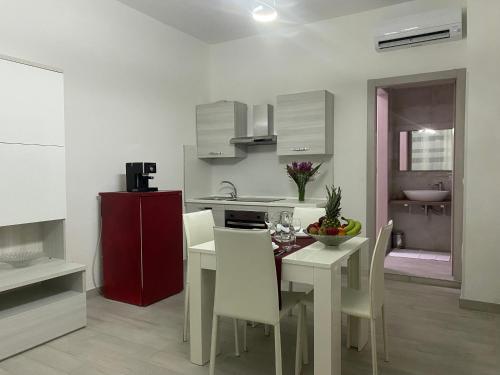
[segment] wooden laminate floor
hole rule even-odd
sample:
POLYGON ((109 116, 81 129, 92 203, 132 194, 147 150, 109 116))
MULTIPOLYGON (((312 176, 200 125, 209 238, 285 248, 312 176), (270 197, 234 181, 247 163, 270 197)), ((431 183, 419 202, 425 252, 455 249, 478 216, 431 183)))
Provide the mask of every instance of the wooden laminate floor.
POLYGON ((452 271, 452 265, 451 261, 444 261, 421 259, 406 258, 387 256, 385 259, 385 269, 386 273, 400 274, 401 275, 421 277, 442 280, 453 280, 452 271))
MULTIPOLYGON (((190 363, 188 357, 189 344, 181 341, 183 302, 183 295, 179 294, 145 309, 107 300, 101 297, 93 297, 88 300, 88 327, 16 356, 0 362, 0 375, 132 375, 187 375, 208 374, 208 366, 200 367, 190 363)), ((378 325, 378 335, 380 374, 405 375, 500 375, 500 315, 458 309, 458 290, 388 280, 386 284, 390 357, 390 363, 383 363, 381 329, 378 325)), ((237 359, 233 354, 232 328, 230 320, 223 320, 221 324, 222 354, 217 358, 216 373, 221 375, 232 374, 274 374, 273 338, 264 336, 262 327, 249 328, 249 351, 237 359)), ((358 375, 371 374, 370 346, 360 353, 342 348, 342 375, 358 375)), ((295 317, 286 317, 282 327, 284 374, 293 374, 295 335, 295 317)), ((310 352, 312 357, 312 314, 309 314, 310 352)), ((304 368, 303 374, 313 374, 313 362, 304 368)), ((344 345, 345 337, 344 333, 342 339, 344 345)))

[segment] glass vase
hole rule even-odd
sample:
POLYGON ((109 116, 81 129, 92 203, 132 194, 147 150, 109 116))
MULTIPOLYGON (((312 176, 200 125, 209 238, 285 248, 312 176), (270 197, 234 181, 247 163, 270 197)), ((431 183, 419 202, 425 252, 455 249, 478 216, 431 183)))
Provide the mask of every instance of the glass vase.
POLYGON ((306 184, 297 184, 298 190, 298 200, 301 202, 305 201, 305 190, 306 184))

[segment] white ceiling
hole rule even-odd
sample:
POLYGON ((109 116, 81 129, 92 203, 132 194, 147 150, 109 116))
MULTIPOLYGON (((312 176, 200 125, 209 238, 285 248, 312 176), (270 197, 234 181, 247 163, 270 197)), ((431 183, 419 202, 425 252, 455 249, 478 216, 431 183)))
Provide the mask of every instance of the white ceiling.
MULTIPOLYGON (((401 3, 410 0, 276 0, 279 17, 277 21, 269 24, 256 23, 251 17, 250 12, 255 6, 256 0, 118 0, 123 3, 168 25, 172 26, 205 42, 213 44, 245 37, 265 32, 270 32, 285 27, 303 24, 401 3)), ((269 2, 273 0, 263 0, 269 2)))

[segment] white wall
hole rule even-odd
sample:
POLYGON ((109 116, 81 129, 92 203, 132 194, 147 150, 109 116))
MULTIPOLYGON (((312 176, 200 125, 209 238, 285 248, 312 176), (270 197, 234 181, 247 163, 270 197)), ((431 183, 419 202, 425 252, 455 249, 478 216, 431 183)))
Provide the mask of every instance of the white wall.
POLYGON ((67 251, 70 261, 86 263, 89 267, 87 287, 91 288, 91 264, 96 245, 98 225, 98 203, 95 196, 101 191, 115 191, 123 188, 124 163, 128 161, 156 161, 158 172, 153 184, 164 189, 182 189, 182 145, 195 143, 194 105, 208 101, 208 47, 203 43, 137 12, 114 0, 0 0, 0 53, 62 69, 65 75, 65 98, 68 218, 67 216, 67 251))
POLYGON ((355 15, 318 22, 277 34, 257 36, 216 45, 211 48, 211 63, 210 86, 212 100, 226 99, 239 100, 249 104, 274 103, 276 95, 312 89, 327 89, 335 93, 335 136, 334 181, 344 189, 343 209, 347 215, 364 220, 366 215, 366 162, 367 80, 378 78, 468 67, 468 127, 466 151, 466 188, 465 267, 463 297, 468 299, 500 303, 500 280, 497 269, 500 262, 500 253, 494 228, 500 226, 499 204, 495 204, 495 191, 500 182, 499 155, 497 148, 500 139, 500 109, 498 102, 500 91, 500 76, 497 71, 500 52, 496 38, 500 30, 500 2, 493 0, 419 0, 355 15), (386 19, 453 5, 468 7, 468 38, 461 41, 376 54, 373 43, 373 30, 386 19))
POLYGON ((465 215, 464 251, 465 255, 464 279, 466 280, 462 293, 464 298, 488 302, 500 303, 500 278, 499 274, 500 256, 498 230, 500 226, 500 206, 497 196, 500 184, 500 108, 499 104, 500 92, 500 77, 499 70, 500 52, 498 36, 500 32, 500 2, 496 0, 471 0, 468 5, 469 35, 467 46, 468 85, 466 138, 465 215))

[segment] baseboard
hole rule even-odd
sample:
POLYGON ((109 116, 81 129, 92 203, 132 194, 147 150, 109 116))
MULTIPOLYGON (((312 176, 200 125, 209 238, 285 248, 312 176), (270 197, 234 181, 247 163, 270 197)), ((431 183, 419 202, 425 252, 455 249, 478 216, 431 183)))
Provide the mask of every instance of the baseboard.
POLYGON ((460 298, 459 301, 459 306, 464 309, 471 310, 481 311, 486 312, 500 314, 500 304, 491 303, 471 300, 460 298))

